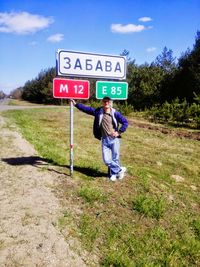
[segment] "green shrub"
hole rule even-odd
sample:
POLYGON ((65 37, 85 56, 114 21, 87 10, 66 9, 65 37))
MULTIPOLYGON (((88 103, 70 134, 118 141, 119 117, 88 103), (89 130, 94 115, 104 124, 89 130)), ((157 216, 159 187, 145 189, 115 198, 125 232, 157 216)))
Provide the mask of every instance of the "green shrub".
POLYGON ((190 117, 193 118, 194 123, 195 122, 197 130, 198 129, 200 129, 200 104, 194 103, 192 104, 191 105, 189 110, 190 114, 190 117))
POLYGON ((126 116, 133 112, 134 111, 133 106, 129 104, 127 102, 123 103, 119 104, 121 103, 114 103, 114 108, 115 108, 121 113, 126 116))
POLYGON ((182 122, 180 123, 187 122, 188 122, 189 116, 189 108, 188 110, 189 106, 185 99, 183 102, 180 102, 178 98, 176 98, 173 102, 172 100, 171 108, 172 116, 172 120, 176 122, 182 122))
POLYGON ((147 113, 147 117, 156 122, 167 122, 175 124, 186 124, 198 129, 200 128, 200 104, 196 103, 189 104, 185 99, 182 103, 181 103, 177 97, 176 99, 172 101, 172 103, 165 102, 160 106, 155 106, 150 109, 147 113))

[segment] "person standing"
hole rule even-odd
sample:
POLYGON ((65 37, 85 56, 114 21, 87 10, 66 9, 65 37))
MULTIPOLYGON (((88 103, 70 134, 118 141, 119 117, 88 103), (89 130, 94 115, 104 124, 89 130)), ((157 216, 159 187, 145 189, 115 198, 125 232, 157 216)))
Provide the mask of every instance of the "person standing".
POLYGON ((120 143, 119 139, 121 138, 121 134, 125 132, 128 126, 128 122, 126 118, 119 112, 112 107, 112 101, 110 97, 107 96, 102 99, 103 106, 99 108, 95 108, 83 105, 84 104, 76 103, 72 98, 71 100, 75 107, 81 111, 87 114, 94 116, 93 131, 95 138, 101 140, 102 148, 102 157, 105 164, 108 168, 109 172, 109 178, 111 181, 115 181, 118 179, 123 179, 126 171, 126 167, 122 167, 120 164, 120 143))

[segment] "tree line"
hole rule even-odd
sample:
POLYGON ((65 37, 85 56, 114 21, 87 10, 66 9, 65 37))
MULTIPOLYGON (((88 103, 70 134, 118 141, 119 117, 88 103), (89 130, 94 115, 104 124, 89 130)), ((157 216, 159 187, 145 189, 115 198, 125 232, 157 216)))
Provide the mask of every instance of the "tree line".
MULTIPOLYGON (((141 65, 136 64, 135 60, 129 57, 129 51, 125 50, 120 54, 127 57, 127 80, 129 87, 128 92, 129 90, 128 98, 125 104, 130 106, 135 110, 141 111, 147 109, 151 109, 154 107, 160 107, 165 103, 171 103, 177 99, 181 102, 185 101, 188 105, 199 102, 197 100, 200 95, 200 31, 197 31, 194 44, 192 49, 187 49, 178 59, 173 56, 173 51, 165 46, 160 56, 159 54, 152 63, 145 63, 141 65)), ((52 92, 53 80, 56 76, 56 68, 49 68, 49 69, 41 71, 36 78, 26 82, 24 86, 13 91, 12 96, 16 95, 21 96, 22 99, 37 103, 56 104, 60 104, 61 100, 53 98, 52 92)), ((96 79, 89 79, 91 91, 90 92, 90 101, 95 99, 95 87, 96 79)), ((123 101, 119 102, 123 104, 123 101)))
POLYGON ((0 99, 4 99, 6 96, 6 95, 1 89, 0 94, 0 99))

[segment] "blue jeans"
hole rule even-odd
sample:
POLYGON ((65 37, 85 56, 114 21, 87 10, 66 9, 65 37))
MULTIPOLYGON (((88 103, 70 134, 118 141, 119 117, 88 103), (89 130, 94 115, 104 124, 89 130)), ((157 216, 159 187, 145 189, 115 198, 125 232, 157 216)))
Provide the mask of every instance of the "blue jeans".
POLYGON ((119 138, 105 137, 103 137, 102 140, 102 154, 103 160, 106 165, 109 169, 110 171, 110 175, 114 175, 119 173, 121 169, 119 161, 120 153, 120 145, 119 138))

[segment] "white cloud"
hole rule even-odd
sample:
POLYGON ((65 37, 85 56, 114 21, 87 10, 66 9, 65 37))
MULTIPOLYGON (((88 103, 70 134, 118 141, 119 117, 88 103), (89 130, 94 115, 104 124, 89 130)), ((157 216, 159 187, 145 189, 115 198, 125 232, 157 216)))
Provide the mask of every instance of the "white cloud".
POLYGON ((149 17, 142 17, 138 19, 139 21, 144 22, 148 22, 153 20, 149 17))
POLYGON ((64 36, 65 35, 61 34, 57 33, 57 34, 52 35, 47 38, 47 41, 52 42, 59 42, 63 40, 64 36))
POLYGON ((15 13, 17 12, 13 12, 9 13, 0 13, 0 32, 9 33, 13 33, 21 35, 26 34, 30 34, 46 28, 52 23, 53 23, 53 19, 50 17, 46 17, 34 14, 31 14, 27 12, 21 12, 15 13))
POLYGON ((141 25, 129 24, 125 25, 119 24, 112 24, 111 27, 111 31, 115 33, 120 33, 124 34, 129 33, 140 32, 146 29, 145 26, 141 25))
POLYGON ((149 53, 150 53, 154 52, 158 49, 155 47, 150 47, 145 50, 149 53))

